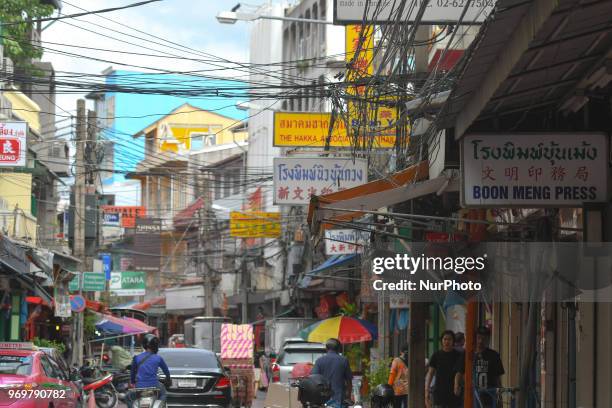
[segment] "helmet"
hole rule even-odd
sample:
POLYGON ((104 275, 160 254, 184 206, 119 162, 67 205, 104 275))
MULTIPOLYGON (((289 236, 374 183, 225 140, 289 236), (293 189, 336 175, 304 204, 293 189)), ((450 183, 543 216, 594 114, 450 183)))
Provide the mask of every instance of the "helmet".
POLYGON ((322 375, 316 374, 312 374, 307 377, 299 380, 298 387, 298 398, 303 406, 314 405, 323 405, 330 400, 332 393, 331 388, 327 380, 322 375))
POLYGON ((291 371, 291 378, 295 379, 298 378, 302 378, 306 377, 310 375, 313 367, 313 364, 308 362, 309 363, 296 363, 293 367, 291 371))
POLYGON ((146 334, 143 339, 142 345, 145 350, 148 349, 154 353, 157 353, 159 348, 159 341, 158 337, 152 334, 146 334))
POLYGON ((394 394, 393 388, 388 384, 379 384, 372 392, 372 402, 377 406, 384 406, 388 404, 393 400, 394 394))

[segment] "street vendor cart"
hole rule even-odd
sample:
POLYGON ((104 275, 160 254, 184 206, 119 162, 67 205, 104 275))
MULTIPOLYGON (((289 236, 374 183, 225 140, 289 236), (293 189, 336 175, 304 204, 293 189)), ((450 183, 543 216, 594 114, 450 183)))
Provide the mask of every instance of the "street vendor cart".
POLYGON ((229 368, 229 374, 232 390, 232 403, 234 407, 245 407, 250 408, 255 396, 254 367, 253 357, 254 353, 253 340, 253 329, 251 325, 245 325, 223 324, 221 330, 221 358, 223 366, 229 368))

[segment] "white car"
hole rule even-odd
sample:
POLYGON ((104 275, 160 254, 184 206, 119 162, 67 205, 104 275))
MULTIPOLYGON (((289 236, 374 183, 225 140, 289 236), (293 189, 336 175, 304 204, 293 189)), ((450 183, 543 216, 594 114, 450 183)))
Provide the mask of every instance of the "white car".
POLYGON ((271 381, 274 382, 288 383, 291 377, 291 372, 295 364, 302 363, 309 363, 314 364, 318 358, 326 354, 327 351, 324 344, 320 343, 297 343, 295 344, 287 344, 278 356, 276 362, 272 364, 271 371, 272 372, 271 381))

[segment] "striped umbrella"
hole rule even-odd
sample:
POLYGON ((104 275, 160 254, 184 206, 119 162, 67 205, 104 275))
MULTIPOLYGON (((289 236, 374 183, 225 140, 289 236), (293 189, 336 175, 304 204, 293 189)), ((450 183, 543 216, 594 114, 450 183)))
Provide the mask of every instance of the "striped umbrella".
POLYGON ((300 337, 311 342, 319 342, 323 343, 332 338, 336 338, 343 344, 362 342, 376 339, 377 335, 377 331, 376 326, 369 322, 361 319, 343 316, 336 316, 315 323, 303 329, 299 333, 300 337))

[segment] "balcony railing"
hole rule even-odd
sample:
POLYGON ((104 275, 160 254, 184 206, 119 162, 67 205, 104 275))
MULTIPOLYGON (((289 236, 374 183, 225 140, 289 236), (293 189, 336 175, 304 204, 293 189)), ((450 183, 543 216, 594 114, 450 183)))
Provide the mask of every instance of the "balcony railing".
POLYGON ((0 229, 2 233, 12 238, 30 242, 36 242, 37 234, 37 218, 21 210, 17 209, 15 210, 0 210, 0 229))

